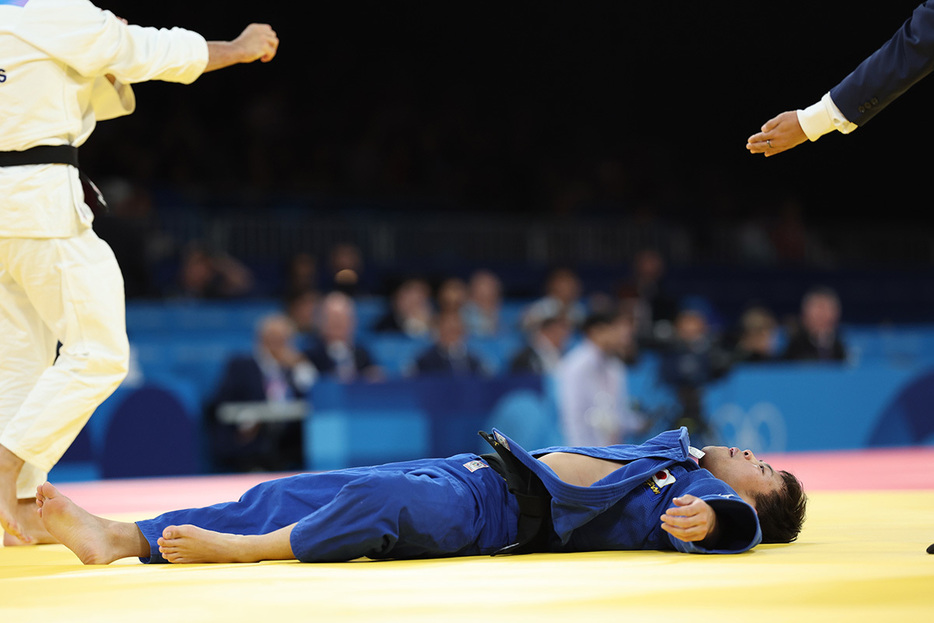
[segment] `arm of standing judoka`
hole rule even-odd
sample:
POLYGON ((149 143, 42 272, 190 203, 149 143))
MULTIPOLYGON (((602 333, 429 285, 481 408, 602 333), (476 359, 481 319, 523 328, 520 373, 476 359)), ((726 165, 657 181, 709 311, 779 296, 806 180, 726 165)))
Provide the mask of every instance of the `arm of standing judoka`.
POLYGON ((95 119, 101 121, 112 119, 132 113, 135 109, 135 96, 130 85, 119 82, 111 75, 104 77, 98 77, 93 84, 91 102, 95 119))
POLYGON ((192 31, 179 28, 167 29, 147 28, 129 25, 109 11, 103 10, 84 0, 46 0, 42 6, 42 14, 24 29, 24 36, 82 76, 91 77, 110 74, 122 82, 133 83, 155 80, 189 83, 201 75, 208 61, 208 47, 204 37, 192 31))

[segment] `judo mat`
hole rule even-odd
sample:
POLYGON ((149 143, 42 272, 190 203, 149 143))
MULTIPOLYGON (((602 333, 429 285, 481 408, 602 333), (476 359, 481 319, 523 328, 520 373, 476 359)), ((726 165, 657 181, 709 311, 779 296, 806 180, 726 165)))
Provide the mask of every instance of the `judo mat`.
MULTIPOLYGON (((0 548, 0 622, 13 623, 32 621, 165 622, 314 620, 319 621, 582 621, 586 620, 659 621, 663 620, 718 621, 737 616, 762 621, 934 621, 934 556, 924 552, 934 540, 934 447, 760 456, 776 467, 793 471, 803 480, 810 499, 806 527, 795 544, 760 546, 745 554, 711 556, 648 551, 461 558, 420 561, 356 561, 338 564, 304 564, 292 561, 251 564, 180 565, 143 565, 133 558, 105 566, 84 566, 61 545, 0 548)), ((204 505, 238 497, 248 486, 271 475, 105 481, 61 484, 60 491, 91 511, 114 519, 135 520, 174 508, 204 505)))

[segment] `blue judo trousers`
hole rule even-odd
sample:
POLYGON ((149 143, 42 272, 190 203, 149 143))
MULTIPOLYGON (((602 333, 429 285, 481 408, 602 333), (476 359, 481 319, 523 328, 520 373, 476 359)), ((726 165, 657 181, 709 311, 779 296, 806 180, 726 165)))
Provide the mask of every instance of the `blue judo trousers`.
MULTIPOLYGON (((304 562, 338 562, 364 557, 405 559, 492 554, 517 540, 519 509, 503 478, 475 454, 462 454, 442 459, 428 459, 291 476, 262 483, 248 490, 240 500, 196 509, 174 511, 136 523, 151 547, 151 556, 142 562, 165 562, 158 550, 157 540, 166 526, 190 524, 209 530, 237 534, 265 534, 293 524, 291 547, 296 558, 304 562)), ((600 447, 550 447, 530 453, 495 429, 494 438, 538 476, 552 497, 549 551, 574 551, 654 549, 699 553, 738 553, 750 549, 762 541, 756 512, 724 482, 698 466, 688 454, 689 434, 684 428, 661 434, 643 444, 600 447), (716 510, 722 530, 720 542, 703 547, 676 539, 661 529, 660 516, 673 505, 672 498, 688 494, 704 499, 716 510), (570 452, 627 463, 590 487, 578 487, 561 481, 548 466, 534 458, 553 452, 570 452)))

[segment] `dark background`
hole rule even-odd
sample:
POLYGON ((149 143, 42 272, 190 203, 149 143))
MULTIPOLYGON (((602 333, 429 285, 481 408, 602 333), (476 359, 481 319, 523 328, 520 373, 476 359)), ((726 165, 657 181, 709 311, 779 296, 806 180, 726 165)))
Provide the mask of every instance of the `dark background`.
POLYGON ((912 0, 863 3, 763 2, 430 3, 426 2, 259 3, 193 3, 169 0, 158 3, 103 1, 99 4, 136 24, 192 28, 212 40, 234 38, 251 20, 272 23, 282 41, 273 63, 239 66, 203 76, 190 86, 154 82, 135 86, 139 106, 135 115, 101 124, 82 152, 83 165, 93 176, 121 175, 155 190, 158 205, 189 203, 221 209, 236 205, 259 211, 323 196, 378 200, 407 211, 466 210, 538 215, 626 214, 643 210, 688 222, 709 218, 741 218, 756 211, 772 211, 788 197, 799 201, 813 227, 926 223, 931 131, 927 113, 934 100, 934 80, 923 81, 850 137, 835 133, 768 160, 745 152, 745 139, 776 113, 812 104, 893 34, 918 3, 912 0))

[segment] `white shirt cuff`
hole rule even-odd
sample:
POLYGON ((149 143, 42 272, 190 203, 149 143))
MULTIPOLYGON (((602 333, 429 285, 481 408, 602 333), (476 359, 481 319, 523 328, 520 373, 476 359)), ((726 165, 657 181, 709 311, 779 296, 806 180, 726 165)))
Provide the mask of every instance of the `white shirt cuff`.
POLYGON ((810 141, 815 141, 821 136, 834 130, 847 134, 854 130, 858 127, 847 119, 832 100, 829 91, 816 103, 803 110, 796 110, 798 120, 805 134, 810 141))

